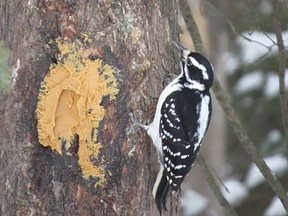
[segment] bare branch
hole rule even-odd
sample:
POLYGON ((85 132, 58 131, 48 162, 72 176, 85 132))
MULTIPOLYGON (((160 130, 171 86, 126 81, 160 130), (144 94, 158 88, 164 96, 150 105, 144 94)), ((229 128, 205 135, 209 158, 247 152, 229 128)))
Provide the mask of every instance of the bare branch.
POLYGON ((205 160, 202 156, 203 155, 199 154, 198 157, 197 161, 200 166, 202 171, 205 176, 208 183, 210 187, 213 192, 219 203, 225 210, 225 214, 231 216, 238 216, 237 212, 234 209, 229 203, 223 195, 221 191, 209 168, 205 160))
MULTIPOLYGON (((237 213, 223 195, 218 185, 210 171, 206 163, 204 158, 203 158, 200 153, 197 161, 206 177, 206 179, 210 187, 219 203, 225 210, 226 215, 229 216, 227 215, 237 216, 237 213)), ((186 23, 188 30, 189 31, 192 37, 195 48, 198 52, 200 52, 205 53, 205 49, 203 44, 202 39, 199 33, 198 26, 197 26, 195 21, 193 17, 189 6, 186 0, 180 0, 179 2, 179 6, 183 17, 186 23), (195 29, 198 33, 199 34, 191 34, 195 29)))
POLYGON ((279 80, 279 90, 280 102, 282 117, 282 121, 283 123, 285 136, 284 141, 286 145, 286 155, 288 159, 288 115, 287 102, 286 95, 285 78, 286 58, 286 52, 282 36, 281 28, 281 24, 277 11, 279 11, 280 7, 279 2, 276 0, 272 0, 271 2, 273 10, 272 16, 273 18, 273 23, 276 36, 278 49, 279 57, 279 66, 278 70, 279 80))
MULTIPOLYGON (((255 146, 253 142, 249 137, 246 131, 235 112, 235 111, 230 102, 227 93, 223 89, 216 76, 212 88, 214 93, 227 118, 229 123, 242 146, 247 153, 250 158, 254 162, 265 178, 267 182, 277 195, 278 196, 287 212, 288 212, 288 198, 285 189, 281 183, 272 172, 264 160, 255 146)), ((203 43, 201 39, 199 31, 195 24, 193 27, 187 27, 191 35, 193 40, 196 38, 197 42, 195 46, 196 51, 201 52, 205 54, 205 50, 203 48, 203 43)), ((188 13, 189 6, 186 0, 180 0, 179 2, 180 10, 185 12, 182 12, 185 21, 188 19, 194 19, 191 13, 191 11, 188 13)), ((186 24, 195 23, 195 21, 190 21, 186 24)))
POLYGON ((277 45, 277 42, 272 39, 266 32, 263 32, 263 34, 274 44, 272 45, 277 45))
POLYGON ((233 34, 240 37, 249 42, 257 43, 258 44, 268 49, 268 52, 270 52, 275 45, 278 45, 264 32, 262 33, 269 38, 273 43, 273 45, 269 46, 260 42, 256 40, 254 40, 250 38, 239 32, 237 32, 233 23, 233 22, 225 17, 223 13, 222 13, 216 8, 215 7, 210 1, 205 1, 207 5, 208 6, 220 16, 221 16, 223 20, 227 23, 231 30, 233 34))
POLYGON ((182 15, 185 21, 188 31, 193 38, 192 38, 195 49, 196 50, 201 53, 206 53, 198 27, 193 17, 189 6, 187 0, 181 0, 177 3, 179 3, 179 7, 182 15), (192 34, 190 33, 197 30, 198 34, 192 34))

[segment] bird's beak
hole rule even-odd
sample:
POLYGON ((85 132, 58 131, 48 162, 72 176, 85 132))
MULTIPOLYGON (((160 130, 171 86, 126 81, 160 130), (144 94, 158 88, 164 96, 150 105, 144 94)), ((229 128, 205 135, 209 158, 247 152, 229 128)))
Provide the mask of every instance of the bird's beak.
POLYGON ((187 59, 190 52, 190 51, 183 46, 183 45, 176 41, 172 41, 173 44, 177 49, 180 54, 180 58, 185 60, 187 59))

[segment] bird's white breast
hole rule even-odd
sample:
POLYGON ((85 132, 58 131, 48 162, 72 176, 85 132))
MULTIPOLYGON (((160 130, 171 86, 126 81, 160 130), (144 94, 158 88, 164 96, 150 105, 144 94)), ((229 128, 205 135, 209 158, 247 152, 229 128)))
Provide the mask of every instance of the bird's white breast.
POLYGON ((162 142, 159 131, 159 127, 161 115, 161 108, 166 98, 172 93, 176 91, 181 91, 182 87, 178 82, 180 77, 180 76, 177 78, 168 85, 166 87, 162 92, 157 103, 157 106, 153 122, 149 125, 149 129, 147 131, 148 135, 150 136, 152 140, 154 145, 161 156, 163 155, 162 150, 162 142))

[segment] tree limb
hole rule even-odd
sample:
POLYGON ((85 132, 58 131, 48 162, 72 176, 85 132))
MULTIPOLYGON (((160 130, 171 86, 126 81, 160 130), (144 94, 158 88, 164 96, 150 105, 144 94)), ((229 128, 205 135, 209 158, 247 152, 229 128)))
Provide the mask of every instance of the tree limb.
MULTIPOLYGON (((225 210, 225 214, 228 216, 237 216, 238 214, 223 195, 218 185, 209 169, 205 160, 202 156, 203 155, 199 154, 197 161, 201 168, 202 172, 203 172, 210 187, 219 203, 225 210)), ((199 52, 205 53, 205 49, 199 32, 198 27, 193 17, 189 6, 186 0, 180 0, 179 2, 179 6, 183 17, 186 23, 189 32, 191 36, 196 50, 199 52), (191 34, 195 29, 199 33, 197 34, 191 34)))
POLYGON ((205 176, 208 183, 210 187, 213 192, 219 203, 225 210, 225 214, 228 216, 238 216, 237 212, 235 210, 230 204, 224 196, 221 191, 218 185, 209 168, 205 160, 202 156, 203 155, 199 154, 197 160, 197 161, 200 166, 202 171, 205 176))
POLYGON ((282 117, 282 119, 284 130, 285 135, 284 142, 286 145, 286 155, 288 159, 288 118, 287 101, 286 97, 285 78, 286 58, 286 52, 282 36, 281 28, 281 24, 277 11, 279 11, 280 6, 278 1, 276 0, 272 0, 271 2, 273 10, 272 15, 274 28, 276 36, 279 56, 279 66, 278 70, 279 80, 279 90, 280 102, 282 117))
MULTIPOLYGON (((230 102, 227 93, 223 89, 221 85, 216 76, 215 75, 214 83, 212 87, 214 93, 228 120, 228 121, 239 141, 248 155, 251 159, 256 165, 270 186, 275 192, 281 201, 283 205, 288 213, 288 198, 285 189, 281 183, 276 177, 274 173, 272 172, 255 146, 253 142, 249 137, 247 133, 235 112, 235 111, 230 102)), ((194 19, 191 13, 187 0, 179 0, 179 6, 185 21, 189 19, 188 25, 193 24, 193 26, 187 27, 192 37, 192 40, 196 39, 197 40, 194 45, 197 52, 201 52, 204 54, 206 53, 200 35, 198 28, 195 23, 195 21, 190 21, 190 19, 194 19)))

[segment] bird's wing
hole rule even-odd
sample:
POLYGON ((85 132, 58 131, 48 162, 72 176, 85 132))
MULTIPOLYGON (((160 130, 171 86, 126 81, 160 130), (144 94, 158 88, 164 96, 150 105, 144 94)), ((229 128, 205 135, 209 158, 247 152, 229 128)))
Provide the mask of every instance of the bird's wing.
POLYGON ((161 114, 159 129, 162 142, 163 157, 164 169, 170 186, 173 191, 178 191, 186 175, 187 175, 196 159, 196 157, 199 151, 200 144, 208 126, 211 114, 211 101, 208 101, 207 108, 208 106, 208 115, 206 119, 202 120, 198 119, 203 116, 201 113, 203 108, 201 105, 203 102, 203 94, 189 89, 182 89, 182 91, 177 91, 170 94, 165 100, 161 108, 161 114), (204 124, 205 131, 203 135, 199 130, 200 128, 200 124, 204 124))

